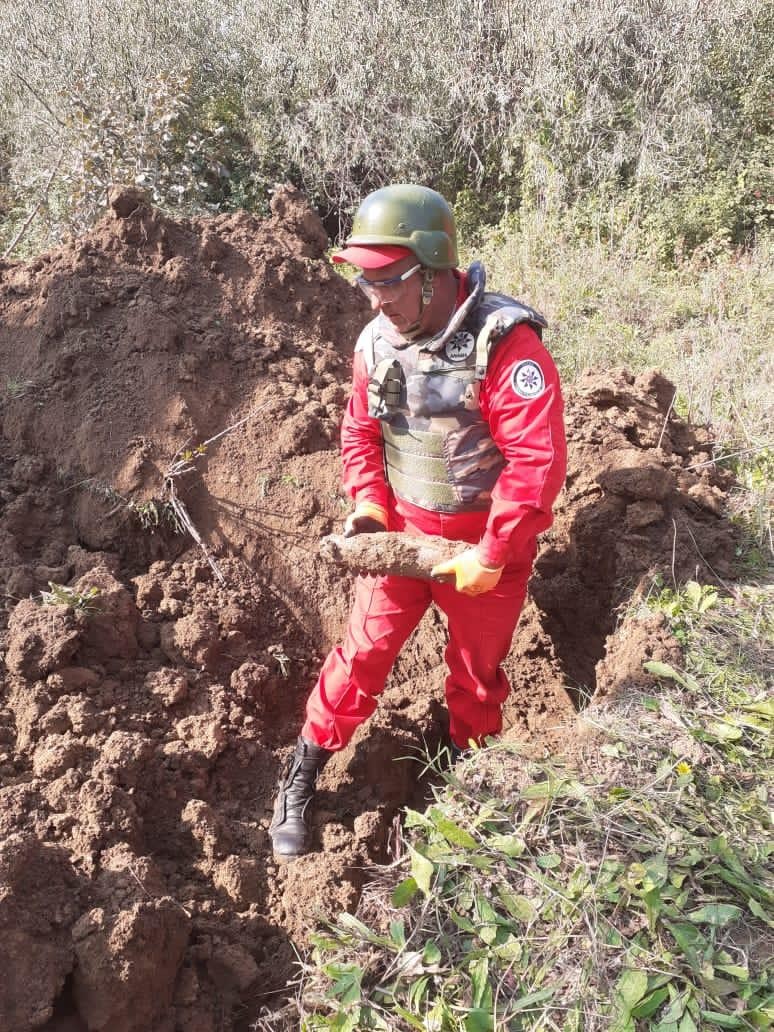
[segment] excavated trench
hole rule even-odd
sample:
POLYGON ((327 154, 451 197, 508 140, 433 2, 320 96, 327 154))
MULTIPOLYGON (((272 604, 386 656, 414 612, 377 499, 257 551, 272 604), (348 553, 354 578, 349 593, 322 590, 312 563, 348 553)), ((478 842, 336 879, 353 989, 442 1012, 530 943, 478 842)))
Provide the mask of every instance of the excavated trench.
MULTIPOLYGON (((248 1028, 261 1009, 279 1001, 295 969, 294 943, 304 944, 319 914, 354 906, 370 866, 388 856, 392 821, 402 804, 422 800, 416 764, 404 758, 443 739, 444 626, 438 613, 429 612, 399 657, 377 714, 324 771, 315 821, 315 853, 282 867, 272 860, 266 833, 277 775, 299 729, 303 705, 322 658, 345 624, 351 589, 349 577, 317 559, 319 538, 337 529, 347 508, 339 496, 337 440, 353 342, 367 314, 354 292, 326 263, 327 235, 302 198, 289 188, 275 194, 272 218, 262 222, 244 214, 176 223, 151 208, 133 190, 114 193, 109 214, 90 234, 30 263, 0 263, 0 383, 6 383, 0 446, 0 571, 5 589, 0 734, 0 1032, 95 1030, 209 1032, 248 1028), (174 533, 162 486, 173 457, 248 416, 247 422, 190 459, 191 471, 175 482, 192 518, 218 561, 224 584, 188 536, 174 533), (50 582, 69 588, 71 605, 39 603, 50 582)), ((658 569, 676 577, 730 573, 735 543, 722 514, 726 484, 711 467, 688 469, 710 457, 707 438, 671 413, 672 386, 656 372, 635 377, 619 370, 581 380, 567 395, 570 474, 551 530, 543 539, 527 603, 506 666, 513 690, 506 707, 506 735, 532 742, 537 750, 560 748, 581 699, 642 675, 642 659, 660 653, 661 636, 627 636, 625 610, 636 588, 658 569)))

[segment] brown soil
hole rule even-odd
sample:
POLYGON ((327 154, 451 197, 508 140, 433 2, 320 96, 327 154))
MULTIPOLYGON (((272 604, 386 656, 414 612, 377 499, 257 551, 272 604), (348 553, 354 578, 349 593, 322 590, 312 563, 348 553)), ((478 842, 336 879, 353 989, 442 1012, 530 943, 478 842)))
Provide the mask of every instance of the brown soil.
MULTIPOLYGON (((367 314, 355 291, 329 268, 323 227, 297 193, 278 190, 269 221, 242 214, 179 223, 162 216, 131 190, 115 193, 111 212, 90 234, 28 264, 0 262, 0 574, 4 588, 4 680, 0 693, 0 971, 0 1032, 34 1029, 209 1032, 247 1028, 262 1008, 276 1005, 294 969, 293 942, 304 944, 318 914, 352 906, 373 862, 385 859, 397 808, 417 799, 417 765, 405 756, 442 741, 443 623, 430 611, 400 657, 377 715, 324 771, 315 826, 315 853, 283 868, 275 865, 266 841, 272 795, 322 655, 341 632, 349 604, 350 576, 317 558, 320 537, 339 529, 347 507, 338 492, 337 437, 353 341, 367 314), (168 525, 163 475, 182 446, 202 442, 251 413, 252 419, 208 448, 176 486, 226 578, 221 586, 200 550, 168 525), (38 603, 49 581, 99 593, 91 610, 38 603)), ((735 542, 723 514, 725 482, 709 467, 689 469, 710 457, 706 437, 669 414, 673 387, 656 373, 634 377, 621 370, 585 378, 567 400, 571 470, 554 527, 542 544, 528 601, 507 666, 514 690, 507 707, 507 735, 529 739, 537 751, 558 748, 574 720, 573 700, 642 676, 642 658, 669 654, 664 632, 629 636, 619 614, 652 572, 710 580, 731 570, 735 542)))
MULTIPOLYGON (((433 567, 458 555, 470 547, 469 543, 432 536, 416 537, 403 533, 380 532, 376 533, 362 533, 353 537, 346 537, 340 534, 329 535, 321 540, 318 551, 320 558, 340 566, 354 573, 365 572, 377 575, 393 575, 430 580, 433 567)), ((437 574, 438 579, 454 580, 453 575, 437 574)))

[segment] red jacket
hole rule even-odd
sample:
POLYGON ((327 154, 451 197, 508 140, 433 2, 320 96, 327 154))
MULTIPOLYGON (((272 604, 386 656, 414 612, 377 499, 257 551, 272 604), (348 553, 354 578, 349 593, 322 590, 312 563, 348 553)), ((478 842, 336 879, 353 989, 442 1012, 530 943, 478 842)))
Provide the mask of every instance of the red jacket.
POLYGON ((343 485, 356 502, 371 501, 415 524, 419 521, 424 532, 478 542, 481 562, 495 568, 521 556, 537 534, 551 525, 553 503, 563 484, 566 470, 566 450, 561 389, 555 364, 534 330, 526 324, 519 324, 494 348, 479 396, 480 409, 506 462, 494 488, 489 512, 447 514, 420 508, 394 496, 385 477, 381 421, 368 415, 367 394, 368 375, 363 354, 355 352, 352 394, 345 413, 342 429, 343 485), (545 388, 536 398, 528 399, 519 394, 514 384, 516 366, 527 358, 541 367, 545 388))

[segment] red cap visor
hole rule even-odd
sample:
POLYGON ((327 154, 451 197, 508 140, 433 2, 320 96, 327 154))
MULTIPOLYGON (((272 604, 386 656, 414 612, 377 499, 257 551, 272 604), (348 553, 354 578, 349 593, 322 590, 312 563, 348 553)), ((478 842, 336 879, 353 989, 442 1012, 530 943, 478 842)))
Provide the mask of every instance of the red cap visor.
POLYGON ((341 263, 347 262, 362 269, 378 269, 400 260, 414 253, 408 248, 397 245, 352 245, 337 253, 332 256, 334 262, 341 263))

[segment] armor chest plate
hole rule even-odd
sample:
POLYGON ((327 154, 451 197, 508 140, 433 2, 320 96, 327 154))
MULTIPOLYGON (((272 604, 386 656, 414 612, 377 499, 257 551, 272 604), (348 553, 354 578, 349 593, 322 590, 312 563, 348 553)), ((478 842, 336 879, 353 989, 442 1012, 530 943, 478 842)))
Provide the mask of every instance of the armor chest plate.
MULTIPOLYGON (((482 331, 497 315, 497 339, 520 321, 532 321, 536 313, 501 295, 486 294, 460 328, 436 351, 423 347, 422 342, 403 345, 391 340, 388 326, 382 316, 373 321, 358 344, 365 353, 370 377, 368 391, 369 414, 382 422, 387 480, 397 495, 417 505, 434 510, 452 512, 488 509, 491 493, 505 461, 479 408, 479 393, 491 342, 482 331)), ((541 316, 533 322, 539 331, 541 316)))

